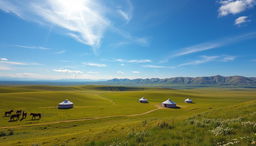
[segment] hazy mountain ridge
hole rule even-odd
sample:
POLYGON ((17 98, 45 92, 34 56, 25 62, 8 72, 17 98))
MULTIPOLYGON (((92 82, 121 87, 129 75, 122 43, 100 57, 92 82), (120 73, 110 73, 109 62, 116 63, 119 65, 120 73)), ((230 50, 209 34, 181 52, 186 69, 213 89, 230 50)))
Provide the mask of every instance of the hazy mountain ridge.
POLYGON ((252 77, 236 76, 230 76, 224 77, 226 76, 215 75, 217 76, 199 77, 177 77, 161 79, 160 78, 140 79, 114 79, 106 81, 109 83, 116 84, 161 84, 165 85, 167 84, 172 85, 170 84, 189 85, 223 85, 242 86, 256 86, 256 77, 252 77))

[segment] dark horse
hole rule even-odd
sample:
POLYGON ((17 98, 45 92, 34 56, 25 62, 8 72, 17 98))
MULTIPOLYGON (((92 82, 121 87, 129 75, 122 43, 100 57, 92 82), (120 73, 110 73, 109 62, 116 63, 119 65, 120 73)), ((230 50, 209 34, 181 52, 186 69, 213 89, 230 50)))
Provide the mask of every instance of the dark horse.
POLYGON ((39 119, 37 120, 41 119, 41 113, 31 113, 30 115, 32 116, 32 120, 34 120, 39 119))
POLYGON ((21 114, 22 112, 22 110, 18 110, 17 109, 16 114, 21 114))
POLYGON ((11 111, 6 111, 4 114, 5 118, 6 117, 10 116, 13 111, 14 110, 9 110, 11 111))
POLYGON ((11 115, 9 122, 10 121, 15 121, 19 120, 20 116, 20 114, 15 114, 11 115))
POLYGON ((24 119, 26 119, 27 115, 28 114, 23 111, 22 116, 20 120, 21 121, 24 119))

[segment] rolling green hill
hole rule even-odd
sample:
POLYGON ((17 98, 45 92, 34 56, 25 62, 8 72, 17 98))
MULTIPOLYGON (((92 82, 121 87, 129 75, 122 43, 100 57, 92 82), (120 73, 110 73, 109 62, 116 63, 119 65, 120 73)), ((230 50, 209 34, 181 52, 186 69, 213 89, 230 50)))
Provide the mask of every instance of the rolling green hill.
POLYGON ((91 85, 77 86, 56 86, 31 85, 27 86, 0 86, 0 114, 11 109, 17 110, 22 109, 29 113, 34 112, 42 113, 42 120, 33 120, 29 117, 22 121, 12 122, 8 122, 8 117, 0 117, 0 145, 101 145, 219 145, 226 144, 230 142, 245 145, 253 144, 256 140, 256 112, 256 91, 253 89, 245 89, 241 88, 231 89, 212 88, 180 89, 144 88, 117 86, 96 86, 91 85), (57 104, 65 99, 68 99, 74 102, 74 109, 64 110, 57 109, 57 104), (161 102, 169 98, 172 99, 181 108, 177 109, 169 109, 161 107, 161 102), (149 100, 149 104, 144 104, 138 103, 138 99, 143 96, 149 100), (189 98, 193 99, 193 104, 184 103, 184 98, 189 98))

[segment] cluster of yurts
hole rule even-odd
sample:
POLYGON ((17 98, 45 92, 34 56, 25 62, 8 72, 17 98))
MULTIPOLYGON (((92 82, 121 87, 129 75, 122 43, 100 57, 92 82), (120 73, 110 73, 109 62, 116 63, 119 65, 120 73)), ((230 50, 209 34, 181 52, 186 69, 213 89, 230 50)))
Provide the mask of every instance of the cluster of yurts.
MULTIPOLYGON (((63 101, 64 102, 59 103, 58 108, 61 109, 68 109, 73 108, 73 102, 72 102, 67 99, 63 101)), ((175 102, 174 102, 169 99, 167 100, 163 102, 162 101, 162 106, 164 107, 171 108, 175 108, 177 107, 175 102)), ((142 103, 148 103, 148 99, 147 99, 143 97, 139 99, 139 102, 142 103)), ((192 103, 192 100, 188 98, 183 101, 186 103, 192 103)))
MULTIPOLYGON (((165 100, 167 101, 162 102, 162 106, 164 107, 171 108, 176 108, 176 106, 177 108, 176 103, 169 99, 165 100)), ((139 102, 142 103, 148 103, 148 99, 147 99, 143 97, 139 99, 139 102)), ((192 100, 188 98, 183 101, 186 103, 192 103, 192 100)))

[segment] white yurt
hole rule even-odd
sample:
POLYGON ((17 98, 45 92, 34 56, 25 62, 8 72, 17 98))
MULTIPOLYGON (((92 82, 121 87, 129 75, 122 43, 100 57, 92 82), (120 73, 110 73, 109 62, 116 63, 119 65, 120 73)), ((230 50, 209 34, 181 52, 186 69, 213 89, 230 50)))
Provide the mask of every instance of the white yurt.
POLYGON ((187 100, 186 98, 184 102, 187 103, 192 103, 192 99, 187 98, 187 100))
POLYGON ((163 102, 162 103, 163 108, 164 107, 171 108, 176 108, 176 103, 172 101, 169 99, 163 102))
POLYGON ((59 103, 58 108, 61 109, 68 109, 73 108, 73 102, 72 102, 67 99, 63 101, 64 102, 59 103))
POLYGON ((148 103, 148 99, 147 99, 143 97, 139 99, 139 102, 142 103, 148 103))

